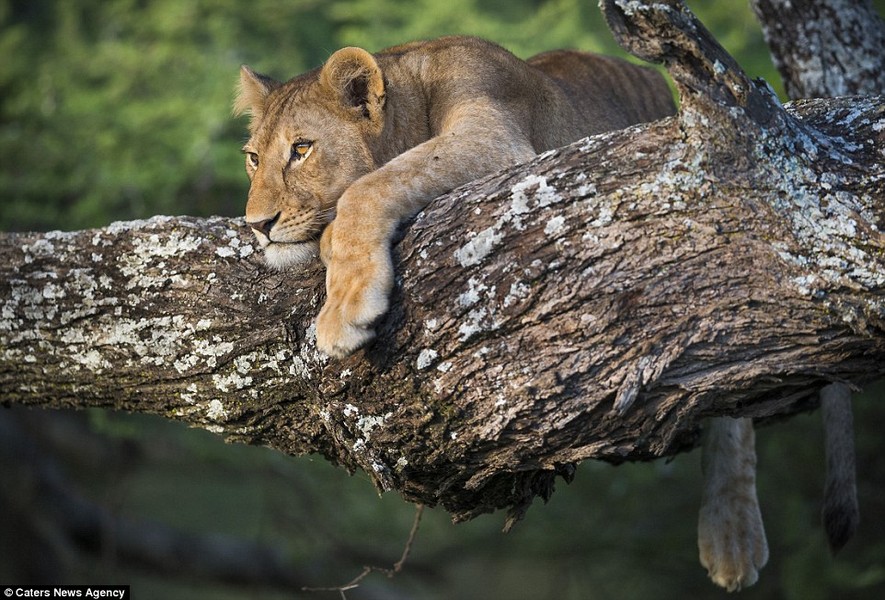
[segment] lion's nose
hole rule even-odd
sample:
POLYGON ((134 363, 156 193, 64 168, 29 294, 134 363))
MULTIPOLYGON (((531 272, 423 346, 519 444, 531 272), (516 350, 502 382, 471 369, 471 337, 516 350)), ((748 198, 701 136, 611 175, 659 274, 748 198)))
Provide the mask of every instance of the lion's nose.
POLYGON ((273 218, 251 222, 247 221, 248 226, 264 235, 269 239, 271 230, 280 218, 281 212, 278 212, 273 218))

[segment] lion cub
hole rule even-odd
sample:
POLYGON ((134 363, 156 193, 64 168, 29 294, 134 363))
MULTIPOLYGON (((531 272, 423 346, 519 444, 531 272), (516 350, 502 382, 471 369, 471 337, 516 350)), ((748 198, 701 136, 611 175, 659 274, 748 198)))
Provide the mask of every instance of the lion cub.
POLYGON ((243 66, 235 113, 251 113, 250 138, 243 148, 251 184, 245 218, 254 231, 270 265, 280 269, 314 257, 321 234, 322 257, 327 267, 327 299, 317 320, 317 346, 330 356, 343 357, 372 339, 374 323, 387 311, 393 275, 389 244, 398 224, 414 215, 432 199, 467 182, 590 135, 674 114, 671 91, 659 73, 618 59, 573 51, 551 51, 523 61, 493 43, 470 37, 450 37, 398 46, 373 55, 357 47, 336 51, 322 67, 281 84, 243 66))

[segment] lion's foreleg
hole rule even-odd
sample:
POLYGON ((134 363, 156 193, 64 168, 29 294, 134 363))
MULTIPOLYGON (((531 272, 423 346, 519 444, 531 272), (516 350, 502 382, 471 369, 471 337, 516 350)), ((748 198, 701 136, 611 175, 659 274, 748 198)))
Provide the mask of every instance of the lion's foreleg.
POLYGON ((478 100, 475 112, 464 107, 449 117, 451 122, 441 134, 396 157, 379 169, 360 178, 339 198, 336 219, 324 234, 321 243, 321 255, 327 266, 327 299, 317 320, 317 342, 320 349, 331 356, 344 357, 373 338, 375 324, 387 310, 394 275, 389 246, 398 225, 420 211, 431 199, 458 186, 535 155, 534 151, 522 135, 504 121, 495 121, 493 113, 482 110, 483 104, 478 100))

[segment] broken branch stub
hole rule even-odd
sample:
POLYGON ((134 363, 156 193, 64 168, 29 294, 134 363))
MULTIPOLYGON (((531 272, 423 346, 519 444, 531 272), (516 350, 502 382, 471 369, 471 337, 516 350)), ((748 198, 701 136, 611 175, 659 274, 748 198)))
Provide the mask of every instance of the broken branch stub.
POLYGON ((771 118, 772 101, 767 93, 760 93, 733 58, 680 0, 648 3, 631 0, 601 0, 600 7, 616 40, 628 52, 646 61, 663 64, 673 78, 679 93, 682 113, 689 107, 700 110, 711 103, 723 109, 727 107, 739 106, 752 111, 754 115, 771 118))

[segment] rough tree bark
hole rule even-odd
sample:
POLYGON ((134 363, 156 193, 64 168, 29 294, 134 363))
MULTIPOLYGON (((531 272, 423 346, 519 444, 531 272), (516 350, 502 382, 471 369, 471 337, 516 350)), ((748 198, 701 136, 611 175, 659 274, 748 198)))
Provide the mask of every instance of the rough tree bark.
POLYGON ((266 444, 291 454, 318 452, 349 469, 363 468, 382 490, 396 489, 412 501, 446 506, 456 520, 506 506, 517 519, 537 495, 548 496, 557 473, 570 478, 575 463, 591 457, 616 462, 669 456, 696 444, 699 420, 712 415, 779 417, 815 405, 818 388, 831 381, 859 385, 885 372, 885 205, 885 102, 880 98, 805 101, 784 109, 764 84, 753 83, 679 2, 644 2, 608 1, 605 12, 616 35, 636 56, 665 63, 681 94, 679 117, 585 140, 442 196, 412 223, 395 249, 398 280, 393 306, 372 346, 345 360, 329 360, 317 353, 311 324, 324 296, 321 267, 280 273, 268 272, 241 221, 166 217, 83 232, 3 235, 0 241, 0 397, 8 403, 62 407, 97 406, 156 413, 216 431, 235 441, 266 444))

